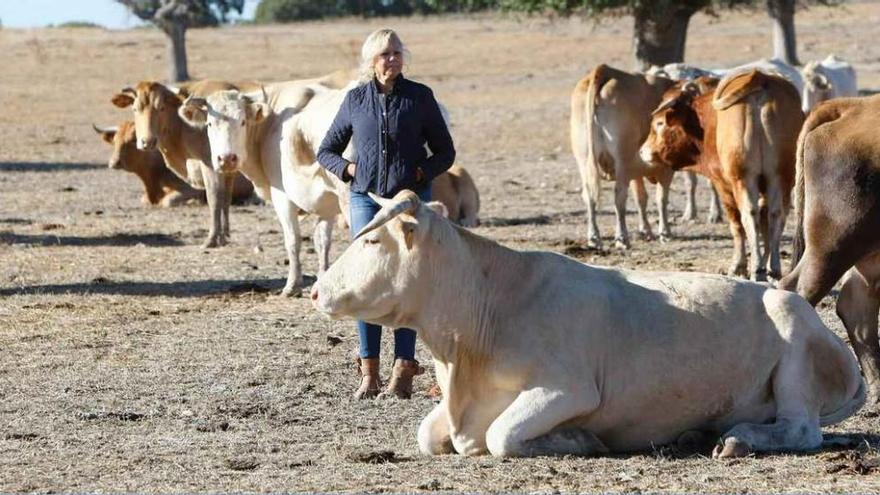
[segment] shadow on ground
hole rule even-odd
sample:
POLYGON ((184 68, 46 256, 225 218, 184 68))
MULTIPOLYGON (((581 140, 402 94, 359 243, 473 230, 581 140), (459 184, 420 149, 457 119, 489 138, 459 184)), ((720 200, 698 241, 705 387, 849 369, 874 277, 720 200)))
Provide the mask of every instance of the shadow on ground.
MULTIPOLYGON (((221 296, 238 296, 246 294, 277 293, 285 286, 286 279, 214 280, 168 282, 112 281, 102 276, 87 282, 63 284, 32 285, 15 288, 0 289, 0 296, 25 295, 93 295, 97 294, 114 295, 188 297, 221 296)), ((314 283, 316 277, 304 276, 307 287, 314 283)))
POLYGON ((0 231, 0 245, 7 244, 22 244, 44 246, 130 246, 143 245, 151 247, 176 246, 185 245, 180 239, 164 234, 116 234, 108 236, 87 237, 81 236, 68 236, 48 234, 33 235, 29 234, 18 234, 6 231, 0 231))
POLYGON ((42 162, 0 162, 0 172, 50 172, 73 171, 86 171, 107 168, 106 165, 91 163, 64 163, 42 162))

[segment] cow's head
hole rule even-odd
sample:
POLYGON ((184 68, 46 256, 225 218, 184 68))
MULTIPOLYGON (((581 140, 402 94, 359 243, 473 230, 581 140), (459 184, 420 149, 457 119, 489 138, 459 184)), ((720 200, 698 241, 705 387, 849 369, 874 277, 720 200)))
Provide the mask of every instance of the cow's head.
POLYGON ((337 261, 321 276, 312 288, 311 296, 315 309, 335 319, 347 317, 390 326, 411 325, 414 317, 420 312, 421 305, 427 301, 431 293, 434 263, 446 261, 438 248, 445 243, 438 240, 446 232, 456 229, 444 216, 445 208, 439 203, 422 203, 412 191, 402 191, 390 200, 370 195, 382 208, 368 225, 361 229, 351 244, 337 261))
POLYGON ((696 163, 699 157, 704 133, 697 114, 692 105, 694 98, 700 94, 700 85, 694 82, 678 83, 665 94, 666 98, 652 114, 649 134, 639 151, 641 159, 652 166, 667 167, 677 170, 696 163))
POLYGON ((100 135, 104 141, 113 146, 113 151, 108 161, 109 168, 114 169, 121 169, 133 172, 140 168, 143 168, 149 162, 148 157, 149 152, 142 151, 137 148, 135 126, 134 122, 130 121, 126 121, 115 127, 100 127, 93 125, 94 130, 100 135))
POLYGON ((112 97, 112 103, 120 108, 132 107, 134 115, 134 120, 137 139, 137 148, 141 150, 149 150, 155 148, 160 137, 168 127, 181 102, 180 96, 167 87, 157 82, 145 81, 139 83, 135 88, 127 87, 112 97))
POLYGON ((821 102, 831 98, 833 94, 833 85, 818 62, 810 62, 803 69, 802 74, 804 81, 804 85, 802 98, 803 102, 803 110, 808 111, 821 102))
POLYGON ((206 128, 211 152, 213 168, 219 172, 234 172, 247 158, 247 124, 256 124, 264 120, 270 111, 266 101, 265 92, 261 92, 259 97, 243 94, 235 90, 215 92, 206 98, 188 97, 179 109, 179 116, 190 125, 197 128, 206 128))

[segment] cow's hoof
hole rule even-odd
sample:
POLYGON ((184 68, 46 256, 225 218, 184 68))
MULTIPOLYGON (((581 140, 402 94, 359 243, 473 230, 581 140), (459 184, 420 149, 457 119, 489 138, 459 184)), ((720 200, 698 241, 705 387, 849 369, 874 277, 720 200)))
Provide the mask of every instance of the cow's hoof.
POLYGON ((676 223, 683 224, 694 224, 697 220, 697 216, 692 212, 685 212, 684 214, 676 219, 676 223))
POLYGON ((752 281, 761 282, 766 282, 767 280, 767 274, 766 270, 758 270, 752 274, 751 279, 752 281))
POLYGON ((218 238, 212 238, 209 238, 201 244, 201 248, 206 249, 208 249, 220 247, 220 242, 218 238))
POLYGON ((747 272, 745 266, 741 265, 731 265, 727 270, 726 275, 732 277, 747 277, 747 272))
POLYGON ((672 239, 672 235, 667 233, 665 234, 660 234, 659 239, 660 242, 665 244, 666 243, 670 242, 672 239))
POLYGON ((653 241, 657 239, 655 235, 650 231, 641 231, 640 230, 639 235, 640 240, 645 241, 653 241))
POLYGON ((586 243, 587 247, 590 248, 596 249, 601 251, 603 248, 603 244, 600 238, 596 237, 598 238, 589 238, 586 243))
POLYGON ((300 297, 303 292, 303 288, 300 286, 292 286, 290 287, 286 287, 281 291, 280 295, 283 297, 300 297))
POLYGON ((714 214, 710 214, 707 218, 707 222, 711 224, 721 223, 722 219, 720 213, 712 213, 714 214))
POLYGON ((744 442, 742 442, 733 437, 728 437, 723 443, 719 443, 713 450, 712 456, 716 459, 734 458, 747 456, 751 453, 748 445, 744 442))
POLYGON ((774 270, 768 270, 767 275, 768 279, 773 282, 777 282, 781 280, 782 277, 781 272, 774 270))
POLYGON ((630 249, 630 244, 628 240, 626 239, 620 238, 616 238, 615 241, 615 248, 619 249, 620 250, 626 250, 630 249))

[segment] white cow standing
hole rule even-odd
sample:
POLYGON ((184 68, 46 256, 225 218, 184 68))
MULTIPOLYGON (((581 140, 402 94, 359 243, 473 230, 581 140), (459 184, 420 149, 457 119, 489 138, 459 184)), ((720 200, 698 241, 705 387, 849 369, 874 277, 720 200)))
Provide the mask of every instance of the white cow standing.
POLYGON ((418 432, 419 449, 428 454, 458 453, 466 455, 524 456, 632 451, 668 443, 693 430, 723 433, 713 454, 719 457, 743 456, 751 451, 808 450, 822 445, 821 426, 836 423, 854 414, 866 400, 857 362, 846 345, 825 327, 811 306, 796 294, 722 276, 693 273, 650 273, 593 267, 551 252, 517 252, 455 226, 407 190, 390 200, 373 197, 383 208, 328 271, 311 288, 314 307, 333 318, 350 317, 393 327, 415 328, 432 353, 443 400, 422 422, 418 432))
POLYGON ((316 163, 310 147, 302 144, 319 142, 334 117, 345 91, 328 88, 316 80, 301 80, 267 85, 261 93, 245 94, 235 91, 217 92, 204 99, 188 99, 180 109, 182 117, 194 126, 206 126, 215 168, 238 169, 254 183, 261 196, 270 198, 282 227, 289 264, 288 278, 282 293, 288 297, 300 294, 304 285, 300 255, 302 242, 298 217, 300 211, 315 214, 318 218, 313 238, 319 258, 319 274, 328 268, 333 224, 340 213, 347 215, 348 188, 343 182, 316 163))
POLYGON ((802 95, 802 110, 807 113, 820 102, 834 98, 853 96, 858 96, 858 86, 854 68, 847 62, 832 54, 821 61, 812 61, 805 65, 802 71, 804 83, 802 95))

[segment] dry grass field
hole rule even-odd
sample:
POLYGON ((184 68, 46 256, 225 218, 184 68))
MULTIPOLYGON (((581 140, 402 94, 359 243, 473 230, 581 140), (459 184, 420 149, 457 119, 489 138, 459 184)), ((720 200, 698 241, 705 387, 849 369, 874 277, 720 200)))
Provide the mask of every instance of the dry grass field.
MULTIPOLYGON (((109 31, 94 29, 4 30, 0 30, 0 315, 0 492, 265 492, 269 491, 468 492, 698 491, 703 492, 880 492, 880 418, 868 410, 828 430, 851 443, 847 448, 800 455, 761 455, 723 463, 663 447, 626 457, 506 459, 420 456, 414 437, 418 422, 434 405, 426 393, 432 379, 420 376, 413 401, 354 401, 349 398, 357 381, 351 358, 358 339, 350 322, 330 322, 313 311, 307 298, 284 299, 277 296, 286 275, 280 229, 270 206, 232 207, 232 245, 211 251, 198 248, 207 228, 207 207, 196 205, 164 210, 140 204, 141 185, 133 175, 107 169, 108 150, 89 125, 113 125, 130 115, 110 105, 110 96, 125 85, 165 75, 165 38, 155 30, 109 31)), ((396 27, 414 56, 406 75, 429 84, 451 111, 459 164, 469 169, 481 191, 483 225, 475 231, 514 248, 559 251, 588 263, 652 270, 717 271, 726 265, 732 246, 726 224, 674 224, 675 240, 666 244, 633 240, 633 250, 600 252, 583 249, 585 230, 578 175, 567 143, 568 95, 575 82, 600 61, 630 69, 630 18, 615 19, 599 24, 577 20, 465 18, 352 20, 297 25, 196 30, 189 33, 190 70, 194 77, 277 80, 311 77, 353 65, 364 35, 383 24, 396 27)), ((797 14, 800 55, 804 61, 835 53, 855 64, 862 88, 880 88, 879 4, 859 3, 836 9, 814 8, 797 14)), ((708 66, 727 66, 768 55, 770 23, 764 14, 746 12, 694 18, 688 37, 688 60, 708 66)), ((601 224, 606 240, 613 234, 610 187, 606 183, 601 224)), ((839 335, 845 335, 829 297, 820 307, 823 318, 839 335)), ((683 210, 683 185, 677 178, 672 196, 673 217, 683 210)), ((347 246, 347 234, 334 232, 334 258, 347 246)), ((313 250, 304 259, 307 274, 313 275, 318 263, 313 250)), ((699 191, 702 218, 709 200, 704 181, 699 191)), ((418 357, 429 365, 430 353, 420 345, 418 357)))

